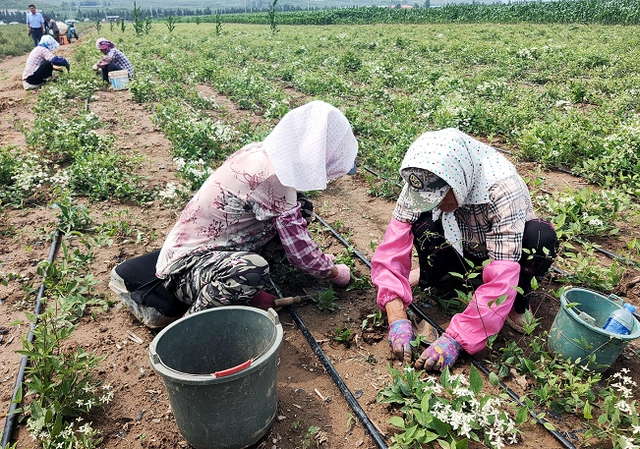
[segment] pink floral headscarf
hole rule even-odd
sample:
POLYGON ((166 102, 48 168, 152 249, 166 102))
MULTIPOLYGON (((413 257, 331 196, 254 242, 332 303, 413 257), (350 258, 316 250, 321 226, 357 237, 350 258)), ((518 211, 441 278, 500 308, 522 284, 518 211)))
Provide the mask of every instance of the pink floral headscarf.
POLYGON ((99 50, 108 50, 115 47, 115 45, 110 41, 104 38, 98 38, 96 42, 96 48, 99 50))

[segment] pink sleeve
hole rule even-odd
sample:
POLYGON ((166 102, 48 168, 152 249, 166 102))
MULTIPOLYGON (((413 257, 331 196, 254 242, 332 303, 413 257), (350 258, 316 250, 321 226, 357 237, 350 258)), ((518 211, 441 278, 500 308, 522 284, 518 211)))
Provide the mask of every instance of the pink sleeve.
POLYGON ((520 266, 518 262, 502 260, 493 260, 482 270, 483 284, 474 291, 472 300, 463 312, 454 315, 446 331, 453 338, 470 354, 474 354, 484 349, 488 338, 500 331, 511 309, 517 293, 516 289, 519 280, 520 266), (496 299, 506 294, 506 299, 500 304, 496 304, 496 299))
POLYGON ((413 235, 411 231, 411 223, 404 223, 393 218, 387 228, 382 242, 377 248, 371 261, 371 276, 373 284, 378 287, 377 304, 382 309, 389 302, 400 297, 407 308, 412 301, 412 291, 408 279, 411 268, 411 255, 413 243, 413 235))

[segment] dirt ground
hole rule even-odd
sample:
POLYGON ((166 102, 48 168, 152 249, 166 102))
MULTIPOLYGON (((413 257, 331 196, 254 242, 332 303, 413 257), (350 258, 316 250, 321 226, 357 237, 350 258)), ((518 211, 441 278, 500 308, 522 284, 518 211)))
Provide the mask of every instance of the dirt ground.
MULTIPOLYGON (((261 449, 318 447, 327 449, 379 447, 378 440, 390 444, 394 429, 386 422, 398 412, 376 402, 376 394, 390 379, 387 366, 394 363, 389 357, 385 328, 361 330, 362 320, 376 310, 374 289, 352 290, 338 289, 340 307, 334 312, 321 311, 309 300, 294 308, 379 435, 379 439, 373 437, 357 416, 286 309, 279 311, 279 318, 284 329, 284 339, 278 358, 277 390, 278 408, 275 421, 265 437, 254 446, 261 449), (336 340, 336 328, 348 326, 355 337, 347 345, 336 340), (308 432, 312 425, 321 429, 311 436, 308 432)), ((142 326, 128 311, 119 304, 105 312, 96 311, 93 316, 85 316, 73 337, 73 344, 107 356, 100 369, 100 376, 114 387, 115 395, 111 403, 91 416, 94 427, 103 431, 104 439, 99 448, 187 448, 188 444, 178 430, 162 380, 154 371, 148 358, 148 346, 157 333, 142 326)), ((10 326, 14 320, 24 320, 24 312, 33 310, 34 294, 27 296, 22 288, 31 282, 37 289, 41 282, 36 272, 37 263, 48 258, 51 242, 44 239, 55 220, 55 212, 45 204, 36 207, 3 210, 2 231, 12 228, 16 232, 0 234, 0 272, 20 274, 18 278, 0 286, 0 325, 4 330, 0 342, 0 417, 6 418, 20 361, 16 353, 28 331, 28 325, 10 326)), ((394 206, 394 202, 369 196, 364 170, 358 174, 336 180, 314 201, 317 213, 328 223, 334 225, 368 261, 372 258, 372 247, 380 242, 394 206)), ((144 167, 150 184, 162 184, 176 177, 168 140, 152 126, 150 113, 132 100, 128 91, 113 91, 105 87, 89 107, 107 126, 106 131, 117 136, 119 149, 145 155, 149 161, 144 167)), ((100 280, 99 292, 106 296, 115 296, 107 287, 110 270, 125 259, 159 248, 181 209, 155 201, 142 207, 106 202, 86 204, 98 220, 107 213, 128 211, 132 225, 144 232, 140 244, 122 239, 99 251, 95 260, 87 269, 100 280)), ((28 128, 34 117, 32 109, 39 93, 23 91, 20 79, 26 56, 0 61, 0 141, 2 145, 26 146, 22 127, 28 128)), ((538 425, 526 425, 518 446, 531 449, 563 447, 555 437, 538 425)), ((540 292, 532 302, 536 316, 542 318, 542 328, 549 329, 558 307, 558 300, 540 292)), ((611 370, 627 367, 639 382, 640 365, 635 342, 626 349, 611 370)), ((545 189, 561 188, 583 182, 561 173, 545 172, 545 189)), ((345 247, 318 223, 315 236, 328 251, 339 255, 345 247)), ((217 101, 225 118, 248 115, 208 86, 203 86, 217 101)), ((629 272, 626 284, 618 288, 632 302, 639 306, 636 272, 629 272)), ((38 448, 19 419, 12 436, 21 448, 38 448)), ((444 329, 450 316, 427 303, 423 311, 444 329)), ((571 424, 557 418, 554 423, 572 443, 578 444, 571 424)), ((456 372, 469 372, 471 358, 464 355, 456 366, 456 372)), ((506 326, 501 333, 502 342, 520 338, 506 326)), ((356 276, 369 276, 367 264, 357 261, 356 276)), ((529 175, 537 170, 533 164, 521 164, 522 175, 529 175)), ((75 43, 58 50, 62 57, 72 52, 75 43)), ((633 237, 633 229, 623 231, 623 239, 633 237)), ((474 357, 482 361, 490 355, 487 351, 474 357)))

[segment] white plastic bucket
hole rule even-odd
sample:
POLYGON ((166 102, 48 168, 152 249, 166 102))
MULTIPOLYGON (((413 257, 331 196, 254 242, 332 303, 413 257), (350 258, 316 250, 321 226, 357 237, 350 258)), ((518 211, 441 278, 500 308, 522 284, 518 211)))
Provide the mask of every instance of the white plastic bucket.
POLYGON ((127 86, 129 78, 128 72, 125 70, 119 70, 117 71, 113 71, 108 74, 111 85, 114 90, 122 90, 127 89, 127 86))

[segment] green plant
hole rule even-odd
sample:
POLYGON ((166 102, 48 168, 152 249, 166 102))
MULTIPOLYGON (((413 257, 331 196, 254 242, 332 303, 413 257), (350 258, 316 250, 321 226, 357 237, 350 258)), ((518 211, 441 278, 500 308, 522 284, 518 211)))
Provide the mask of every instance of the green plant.
POLYGON ((587 287, 599 291, 612 291, 620 282, 624 273, 625 268, 621 262, 617 260, 612 261, 609 265, 605 265, 595 256, 593 247, 586 244, 582 246, 581 251, 573 251, 574 246, 568 243, 563 244, 564 251, 559 258, 568 275, 559 279, 562 282, 587 287))
POLYGON ((80 347, 63 349, 63 343, 68 340, 77 326, 68 321, 64 314, 56 314, 55 308, 49 308, 46 312, 37 317, 32 314, 26 314, 32 325, 32 330, 35 337, 31 343, 28 338, 23 338, 23 349, 16 352, 29 358, 30 363, 26 369, 26 379, 16 400, 22 402, 23 388, 26 388, 25 398, 30 396, 31 400, 18 411, 27 415, 27 429, 34 439, 39 440, 45 449, 52 449, 60 447, 95 448, 101 440, 99 432, 91 427, 91 423, 80 424, 84 415, 89 413, 94 407, 108 403, 113 396, 110 385, 102 385, 95 377, 95 370, 106 356, 98 356, 93 352, 87 353, 80 347))
POLYGON ((431 376, 421 378, 422 372, 406 367, 402 370, 388 368, 392 378, 391 385, 380 391, 377 397, 378 402, 397 405, 403 416, 396 416, 390 419, 389 423, 400 429, 401 433, 395 434, 390 448, 421 448, 425 444, 436 442, 445 449, 468 447, 469 440, 483 442, 490 447, 501 447, 508 443, 515 445, 519 431, 516 427, 516 421, 509 417, 509 405, 497 396, 482 392, 483 382, 482 377, 475 367, 471 366, 468 379, 462 374, 451 375, 447 367, 438 378, 431 376))
POLYGON ((312 442, 314 438, 316 438, 320 430, 320 428, 316 426, 310 426, 305 434, 303 439, 302 446, 303 449, 307 449, 311 446, 311 442, 312 442))
POLYGON ((640 424, 638 416, 637 402, 638 386, 634 380, 629 376, 629 369, 623 368, 608 378, 606 387, 599 393, 602 400, 597 409, 585 406, 584 417, 588 419, 589 428, 583 436, 587 446, 591 438, 609 441, 613 449, 621 449, 635 447, 640 444, 640 424), (599 415, 592 416, 591 411, 600 411, 599 415))
POLYGON ((176 26, 176 19, 174 16, 170 15, 165 23, 166 27, 167 26, 169 33, 172 33, 174 30, 176 26))
POLYGON ((95 23, 95 25, 97 33, 101 33, 100 32, 102 25, 101 20, 102 19, 98 18, 95 23))
POLYGON ((145 35, 149 35, 150 32, 153 25, 153 23, 152 19, 150 15, 147 15, 144 22, 144 31, 145 35))
POLYGON ((575 237, 583 237, 600 236, 606 233, 613 235, 619 232, 615 225, 615 221, 619 219, 620 213, 629 207, 630 199, 628 195, 615 190, 605 190, 598 192, 590 187, 573 190, 569 190, 551 195, 537 196, 537 202, 540 208, 548 213, 551 218, 559 238, 564 239, 575 237))
POLYGON ((124 17, 123 17, 120 22, 120 28, 122 33, 124 33, 126 29, 126 26, 124 17))
POLYGON ((365 319, 361 322, 361 329, 364 330, 368 328, 372 328, 384 326, 385 322, 382 311, 383 310, 379 309, 375 312, 367 315, 365 319))
POLYGON ((279 31, 277 28, 276 19, 275 21, 276 13, 276 5, 278 0, 273 0, 273 1, 270 6, 268 14, 269 19, 269 23, 271 31, 274 34, 279 31))
POLYGON ((346 325, 339 327, 336 328, 336 335, 334 338, 334 340, 338 341, 346 345, 349 345, 353 336, 352 333, 351 329, 346 325))
POLYGON ((319 310, 328 311, 335 311, 338 306, 336 301, 337 297, 334 290, 333 291, 333 286, 329 286, 326 290, 317 292, 311 296, 312 301, 315 303, 319 310))
POLYGON ((73 205, 71 196, 65 196, 53 206, 58 211, 57 216, 58 221, 57 225, 57 229, 64 234, 70 234, 73 232, 82 232, 87 231, 92 223, 89 211, 84 205, 73 205))
POLYGON ((223 27, 221 19, 221 15, 219 11, 217 11, 215 17, 215 30, 216 36, 220 36, 222 33, 222 27, 223 27))
MULTIPOLYGON (((109 21, 109 24, 110 32, 113 33, 114 29, 115 22, 113 21, 109 21)), ((98 31, 99 33, 99 30, 98 31)))
MULTIPOLYGON (((93 252, 84 253, 78 248, 69 248, 66 243, 61 243, 62 256, 52 262, 42 261, 38 267, 38 274, 46 278, 44 283, 49 297, 54 299, 59 305, 60 309, 71 316, 78 318, 82 317, 87 306, 95 306, 107 309, 109 305, 108 301, 95 295, 95 286, 100 282, 92 274, 86 272, 86 266, 93 258, 93 252)), ((84 241, 85 247, 90 247, 95 244, 93 240, 89 239, 84 241)))
MULTIPOLYGON (((142 19, 142 8, 137 6, 136 1, 134 1, 133 8, 133 25, 136 36, 141 36, 144 31, 144 23, 142 19)), ((123 31, 124 33, 124 28, 123 31)))

